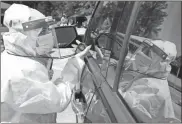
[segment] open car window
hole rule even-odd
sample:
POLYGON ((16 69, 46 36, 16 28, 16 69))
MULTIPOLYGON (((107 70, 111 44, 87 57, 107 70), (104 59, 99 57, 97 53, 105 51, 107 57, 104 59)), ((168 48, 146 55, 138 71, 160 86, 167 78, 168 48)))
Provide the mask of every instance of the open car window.
MULTIPOLYGON (((124 71, 121 75, 120 81, 119 84, 118 91, 122 96, 122 92, 121 92, 124 87, 128 86, 127 82, 132 80, 139 75, 145 74, 145 73, 150 66, 154 66, 154 69, 157 64, 153 64, 155 60, 155 62, 159 62, 163 60, 165 55, 162 51, 155 46, 150 47, 150 46, 145 45, 143 42, 147 39, 157 39, 158 35, 160 32, 160 26, 156 26, 158 24, 162 25, 164 22, 163 18, 168 16, 164 14, 166 13, 162 10, 158 10, 159 5, 162 6, 166 6, 165 2, 162 2, 152 1, 150 2, 143 2, 141 6, 133 29, 132 34, 130 37, 129 52, 127 53, 131 53, 135 55, 135 59, 131 61, 130 67, 124 71), (165 15, 162 16, 156 16, 156 13, 160 14, 161 13, 165 15), (153 7, 153 11, 149 14, 150 9, 153 7), (138 49, 141 48, 140 52, 136 49, 138 49), (160 20, 160 23, 156 23, 159 22, 160 20), (156 6, 153 5, 158 5, 156 6)), ((126 22, 123 22, 122 26, 125 27, 125 26, 129 20, 126 15, 126 22)), ((133 113, 135 117, 139 120, 141 119, 137 114, 139 113, 133 113)), ((139 85, 137 91, 142 91, 142 87, 141 89, 139 85)), ((120 34, 125 34, 125 32, 123 31, 119 31, 120 34)), ((136 85, 135 83, 136 87, 134 86, 130 89, 134 88, 133 89, 137 87, 137 83, 136 85)), ((171 91, 171 86, 170 89, 171 95, 174 91, 171 91)), ((110 75, 109 71, 113 70, 115 70, 111 68, 108 72, 110 75)), ((173 99, 176 99, 172 97, 172 101, 174 105, 174 103, 173 99)), ((177 110, 173 110, 176 112, 174 113, 178 113, 177 110)), ((124 28, 120 29, 122 30, 123 29, 124 31, 124 28)), ((154 75, 153 80, 154 78, 156 79, 154 75)), ((117 67, 115 67, 116 71, 117 67)), ((134 107, 130 110, 134 109, 134 107)), ((152 67, 151 70, 153 71, 152 67)))
MULTIPOLYGON (((101 123, 105 122, 106 123, 110 123, 113 121, 112 119, 114 116, 109 109, 106 108, 106 106, 110 107, 102 100, 106 98, 102 98, 105 96, 100 96, 100 94, 98 91, 98 86, 95 86, 94 79, 94 78, 91 73, 87 72, 88 73, 83 73, 87 75, 82 77, 84 77, 83 82, 83 89, 85 89, 84 92, 86 94, 94 94, 94 96, 90 103, 89 102, 90 106, 86 115, 86 122, 99 123, 97 122, 101 123), (89 93, 89 88, 91 88, 92 86, 93 92, 91 93, 89 93)), ((109 33, 112 25, 113 19, 115 13, 115 9, 118 3, 117 1, 101 1, 98 6, 98 7, 95 12, 92 19, 90 20, 88 30, 87 28, 85 39, 84 39, 86 44, 89 45, 93 43, 96 37, 97 37, 102 33, 109 33)), ((102 40, 105 41, 104 36, 102 40)), ((104 43, 103 41, 103 45, 105 45, 104 43)))
POLYGON ((90 23, 86 34, 86 38, 85 40, 87 45, 93 44, 92 43, 94 39, 95 38, 101 33, 109 33, 110 31, 113 20, 114 15, 116 6, 117 6, 118 2, 116 1, 101 1, 97 9, 94 14, 94 16, 90 21, 90 23))
MULTIPOLYGON (((126 33, 126 29, 128 25, 128 22, 130 21, 126 20, 130 17, 132 8, 133 8, 134 2, 126 2, 124 6, 124 8, 122 12, 122 16, 120 21, 117 27, 116 34, 116 38, 117 42, 113 42, 112 50, 112 54, 109 61, 109 65, 107 69, 107 75, 106 77, 109 84, 112 89, 114 85, 114 82, 116 74, 116 70, 120 54, 121 49, 123 48, 122 45, 118 45, 120 44, 118 43, 123 44, 124 40, 124 37, 126 33)), ((126 60, 128 59, 132 59, 133 54, 135 53, 139 46, 137 41, 132 41, 134 40, 130 39, 129 44, 128 50, 128 54, 127 59, 124 60, 128 61, 126 60)))
MULTIPOLYGON (((130 36, 128 50, 123 66, 124 70, 120 76, 119 86, 117 90, 118 90, 117 95, 121 96, 122 92, 119 91, 121 91, 123 87, 123 83, 131 81, 136 77, 141 74, 140 70, 144 70, 143 72, 148 69, 149 66, 152 65, 153 54, 155 50, 155 47, 151 48, 142 43, 146 39, 151 39, 150 35, 147 35, 148 31, 141 28, 140 27, 142 23, 141 18, 142 17, 138 17, 136 21, 132 35, 130 36)), ((126 28, 128 27, 128 23, 131 15, 131 11, 133 7, 134 3, 135 2, 127 2, 127 3, 124 8, 124 11, 122 11, 122 17, 118 26, 118 24, 114 25, 117 27, 116 35, 114 39, 109 39, 112 41, 111 50, 111 54, 112 53, 109 60, 109 64, 107 68, 106 81, 104 81, 98 80, 99 83, 104 82, 109 87, 101 87, 102 91, 110 91, 108 89, 112 89, 113 89, 115 77, 116 77, 116 71, 120 54, 120 53, 126 32, 126 28), (107 90, 103 88, 109 88, 107 89, 107 90)), ((110 25, 109 21, 106 23, 104 23, 104 20, 102 16, 103 15, 98 12, 102 12, 98 9, 99 10, 94 13, 96 13, 91 22, 85 38, 88 45, 92 44, 97 36, 98 36, 102 33, 111 34, 113 28, 112 28, 115 17, 111 16, 111 27, 106 25, 110 25), (100 25, 105 24, 105 26, 100 25)), ((104 94, 105 96, 98 95, 101 99, 102 103, 101 108, 103 108, 109 117, 109 118, 113 117, 109 115, 107 110, 109 107, 105 109, 105 101, 101 98, 105 97, 110 98, 106 96, 110 94, 105 92, 104 94)), ((132 113, 134 112, 130 111, 133 116, 131 117, 139 119, 138 118, 137 113, 132 113)), ((103 36, 100 40, 102 41, 106 41, 107 40, 107 36, 103 36)), ((141 7, 149 5, 151 3, 143 2, 141 7)), ((144 13, 142 7, 139 12, 140 16, 144 13)), ((98 6, 102 9, 103 4, 98 6)), ((105 52, 110 51, 108 49, 104 51, 102 52, 105 52)), ((107 48, 107 44, 105 47, 103 42, 103 47, 107 48)), ((121 101, 125 101, 123 99, 123 97, 121 97, 121 101)), ((129 108, 128 106, 128 111, 131 110, 130 106, 129 108)), ((97 74, 99 74, 95 71, 92 72, 97 74)), ((113 109, 114 108, 111 104, 111 105, 113 109)), ((113 103, 115 102, 113 99, 113 103)), ((101 65, 103 64, 102 62, 101 65)), ((125 108, 127 107, 122 107, 125 108)))

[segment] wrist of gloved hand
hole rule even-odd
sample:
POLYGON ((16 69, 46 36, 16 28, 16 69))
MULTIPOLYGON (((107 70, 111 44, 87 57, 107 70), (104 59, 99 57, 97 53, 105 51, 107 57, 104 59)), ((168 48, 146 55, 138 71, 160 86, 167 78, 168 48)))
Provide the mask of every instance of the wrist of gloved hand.
POLYGON ((77 89, 75 87, 72 91, 72 97, 71 102, 72 108, 76 115, 80 117, 80 118, 84 117, 86 112, 87 104, 84 94, 79 90, 75 90, 77 89))

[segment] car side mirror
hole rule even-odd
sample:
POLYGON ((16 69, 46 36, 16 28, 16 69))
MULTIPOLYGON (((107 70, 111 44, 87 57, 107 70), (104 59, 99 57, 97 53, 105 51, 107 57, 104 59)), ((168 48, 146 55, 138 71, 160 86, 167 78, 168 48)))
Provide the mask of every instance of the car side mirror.
POLYGON ((58 48, 64 48, 70 46, 72 42, 74 42, 78 36, 76 29, 74 26, 60 26, 62 27, 57 27, 53 30, 53 34, 55 41, 55 43, 54 48, 60 47, 58 48))

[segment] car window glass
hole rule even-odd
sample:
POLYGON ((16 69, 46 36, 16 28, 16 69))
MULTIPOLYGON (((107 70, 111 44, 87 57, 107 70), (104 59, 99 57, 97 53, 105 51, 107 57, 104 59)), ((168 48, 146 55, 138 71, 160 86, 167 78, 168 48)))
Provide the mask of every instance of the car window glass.
MULTIPOLYGON (((168 5, 169 3, 165 1, 161 2, 157 1, 146 1, 142 3, 133 29, 132 34, 130 37, 130 39, 140 42, 139 46, 141 46, 142 45, 144 40, 149 39, 155 40, 156 39, 160 38, 159 35, 163 33, 162 28, 164 28, 162 25, 167 22, 166 20, 168 16, 168 14, 166 10, 168 9, 168 5)), ((146 71, 148 67, 154 63, 154 61, 152 60, 161 59, 162 61, 161 57, 158 57, 156 53, 160 52, 161 51, 156 51, 156 49, 148 47, 144 45, 143 47, 137 47, 142 49, 140 51, 136 50, 132 50, 135 49, 132 45, 129 45, 129 51, 136 51, 138 52, 136 55, 134 60, 132 60, 130 67, 121 74, 121 81, 120 79, 118 90, 122 96, 122 89, 129 85, 125 82, 132 81, 136 76, 140 75, 140 76, 146 71), (135 71, 135 69, 141 69, 141 71, 143 67, 143 72, 135 71)), ((129 88, 133 89, 137 87, 138 89, 142 91, 138 85, 136 84, 137 85, 136 87, 132 86, 129 88)), ((133 114, 137 117, 137 113, 133 114)), ((134 54, 136 53, 134 52, 130 52, 134 54)), ((121 30, 120 33, 122 33, 124 34, 121 30)), ((126 21, 129 22, 129 19, 126 21)))
POLYGON ((101 96, 100 96, 97 88, 99 88, 95 85, 94 84, 94 79, 92 75, 88 70, 86 67, 84 70, 84 72, 81 79, 82 91, 84 95, 85 93, 86 100, 87 98, 87 103, 88 107, 86 111, 86 115, 85 122, 88 123, 86 122, 97 123, 103 123, 103 122, 107 123, 111 123, 111 121, 109 115, 108 115, 106 107, 103 104, 103 100, 102 102, 101 96))
MULTIPOLYGON (((126 2, 126 3, 122 12, 122 16, 118 26, 117 29, 116 37, 117 42, 114 42, 113 43, 112 49, 112 53, 109 64, 107 72, 107 80, 110 86, 113 87, 114 81, 115 79, 117 66, 120 54, 120 52, 122 48, 122 46, 117 43, 118 41, 121 44, 123 44, 124 40, 125 32, 126 34, 126 29, 128 25, 129 20, 128 20, 131 14, 131 11, 134 4, 134 2, 126 2)), ((135 42, 131 40, 129 44, 128 51, 128 58, 132 58, 132 53, 134 53, 138 47, 135 42)))
POLYGON ((94 16, 91 21, 87 31, 86 38, 85 40, 87 45, 93 44, 92 43, 94 39, 95 38, 101 33, 109 33, 110 31, 111 26, 113 19, 114 14, 116 6, 117 6, 117 1, 103 1, 99 4, 98 8, 95 13, 94 16))
MULTIPOLYGON (((164 19, 167 17, 167 13, 164 11, 167 7, 167 2, 149 1, 145 2, 142 2, 135 24, 133 29, 132 34, 130 37, 129 52, 127 53, 135 54, 135 53, 140 47, 143 41, 147 39, 156 39, 161 30, 161 28, 160 26, 164 23, 164 19), (131 45, 134 41, 135 45, 136 46, 131 45), (161 23, 158 23, 159 22, 161 23)), ((140 64, 148 65, 150 65, 144 62, 148 62, 152 60, 153 54, 152 50, 148 47, 144 45, 141 51, 143 53, 139 55, 136 56, 139 57, 140 57, 142 63, 140 64)), ((128 16, 126 16, 125 21, 122 22, 122 29, 118 32, 121 33, 124 37, 124 32, 126 30, 127 24, 129 22, 129 18, 131 14, 128 13, 128 16), (123 31, 121 30, 125 30, 123 31)), ((128 11, 131 12, 132 9, 128 7, 128 11)), ((130 67, 135 65, 131 64, 130 67)), ((137 61, 140 59, 136 59, 137 61)), ((135 59, 134 61, 131 62, 135 62, 135 59)))
POLYGON ((143 47, 142 50, 142 52, 147 56, 151 58, 152 58, 152 53, 150 52, 152 52, 150 48, 146 46, 147 47, 143 47))
MULTIPOLYGON (((115 11, 115 9, 117 5, 117 1, 101 1, 93 17, 90 21, 90 23, 86 33, 85 39, 85 43, 88 45, 92 44, 97 36, 102 33, 109 33, 112 24, 113 18, 115 11)), ((101 122, 110 123, 110 117, 107 113, 107 108, 104 108, 107 106, 104 106, 102 99, 98 92, 99 91, 96 91, 87 113, 86 117, 89 123, 89 120, 93 123, 101 122)), ((84 93, 86 94, 90 94, 91 98, 92 96, 94 91, 98 89, 97 88, 94 84, 93 77, 89 74, 86 75, 88 76, 84 76, 83 84, 83 88, 85 89, 84 93), (93 88, 93 92, 91 93, 89 93, 89 89, 93 88)), ((106 39, 102 39, 100 40, 104 40, 106 39)), ((86 74, 85 72, 84 74, 86 74)))

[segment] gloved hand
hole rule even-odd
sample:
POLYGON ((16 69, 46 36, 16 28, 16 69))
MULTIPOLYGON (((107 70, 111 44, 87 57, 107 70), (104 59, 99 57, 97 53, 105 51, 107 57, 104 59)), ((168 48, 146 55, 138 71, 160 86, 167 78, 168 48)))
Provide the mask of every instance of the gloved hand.
MULTIPOLYGON (((79 51, 79 48, 76 55, 74 56, 77 57, 78 57, 82 59, 83 61, 83 59, 87 53, 88 53, 91 48, 91 44, 90 46, 87 46, 83 51, 79 51)), ((81 42, 78 40, 76 40, 77 45, 75 44, 70 45, 74 48, 75 48, 76 51, 76 49, 81 42)))
POLYGON ((86 46, 86 49, 82 51, 75 55, 75 57, 70 58, 62 71, 62 75, 63 79, 61 80, 64 82, 68 82, 71 87, 70 87, 72 91, 72 89, 73 87, 78 84, 79 86, 81 74, 84 66, 85 64, 83 60, 84 57, 90 49, 91 47, 92 46, 88 46, 87 48, 86 46))
POLYGON ((73 90, 73 93, 71 102, 72 108, 75 113, 77 116, 78 120, 83 121, 84 121, 84 119, 87 107, 87 102, 85 97, 83 93, 79 91, 73 90))
MULTIPOLYGON (((80 54, 77 54, 77 56, 83 55, 83 57, 82 57, 83 60, 84 55, 86 55, 87 52, 90 51, 90 53, 92 54, 93 57, 97 58, 95 53, 94 53, 94 51, 90 50, 91 47, 91 45, 90 46, 86 47, 86 49, 83 51, 82 52, 78 50, 77 52, 80 54), (87 50, 87 49, 89 49, 87 50), (86 51, 84 52, 84 51, 86 51), (85 53, 86 52, 86 53, 85 53), (85 54, 84 53, 85 53, 85 54), (84 54, 84 55, 83 54, 84 54)), ((102 53, 101 49, 99 49, 99 47, 95 46, 95 49, 100 58, 102 59, 104 55, 102 53)), ((75 51, 79 44, 80 44, 81 42, 77 40, 76 40, 77 45, 76 44, 72 44, 71 46, 76 49, 75 50, 75 51)))

